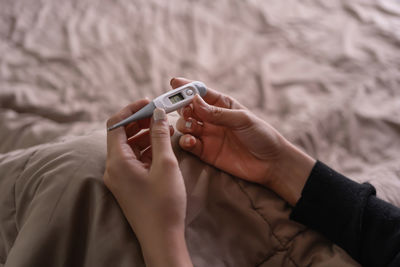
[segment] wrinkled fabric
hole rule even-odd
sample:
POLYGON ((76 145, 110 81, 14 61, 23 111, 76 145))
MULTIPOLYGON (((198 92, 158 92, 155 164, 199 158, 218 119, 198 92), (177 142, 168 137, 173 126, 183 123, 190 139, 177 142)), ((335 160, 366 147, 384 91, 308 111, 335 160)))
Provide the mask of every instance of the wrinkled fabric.
POLYGON ((105 120, 128 103, 147 96, 152 98, 168 90, 170 77, 181 76, 203 81, 210 86, 236 98, 258 115, 272 124, 289 139, 340 172, 360 182, 369 182, 379 190, 376 195, 400 207, 399 183, 400 119, 400 2, 393 0, 378 0, 332 1, 314 0, 303 1, 281 0, 262 1, 252 0, 194 1, 180 0, 164 1, 160 0, 108 1, 80 0, 54 1, 2 0, 0 11, 0 123, 0 153, 48 142, 66 134, 77 135, 103 128, 105 120))
MULTIPOLYGON (((281 1, 230 0, 214 1, 159 0, 109 1, 80 0, 52 1, 2 0, 0 7, 0 238, 0 266, 64 265, 109 266, 116 262, 121 266, 143 266, 138 244, 112 197, 108 194, 101 181, 105 154, 104 128, 106 119, 130 102, 146 97, 152 98, 168 90, 170 77, 181 76, 202 81, 213 88, 236 98, 263 119, 269 122, 295 144, 341 173, 359 182, 370 182, 377 190, 377 196, 399 207, 400 95, 400 3, 392 0, 366 0, 344 1, 337 0, 281 1)), ((274 266, 278 265, 351 266, 355 263, 340 249, 313 232, 288 220, 289 207, 272 192, 229 176, 205 164, 176 148, 188 192, 187 236, 189 249, 196 266, 274 266)))
MULTIPOLYGON (((102 179, 106 157, 105 131, 97 131, 85 136, 69 138, 63 142, 41 145, 0 156, 0 209, 0 259, 3 267, 51 266, 144 266, 139 243, 114 198, 104 185, 102 179)), ((290 207, 272 192, 262 187, 242 181, 208 165, 178 148, 176 134, 173 139, 174 147, 185 182, 188 198, 186 222, 186 239, 194 266, 358 266, 355 262, 341 249, 313 231, 289 219, 290 207)))

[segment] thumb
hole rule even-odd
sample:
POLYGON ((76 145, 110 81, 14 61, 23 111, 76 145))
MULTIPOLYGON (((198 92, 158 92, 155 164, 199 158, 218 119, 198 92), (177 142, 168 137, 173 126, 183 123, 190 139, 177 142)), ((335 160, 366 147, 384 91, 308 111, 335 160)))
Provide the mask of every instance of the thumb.
POLYGON ((240 128, 250 126, 252 123, 252 115, 248 110, 244 109, 229 109, 216 106, 210 105, 203 100, 200 96, 196 95, 193 101, 193 111, 202 121, 214 124, 231 128, 240 128))
POLYGON ((161 159, 159 158, 169 156, 174 153, 173 152, 171 144, 170 131, 166 115, 165 110, 158 108, 156 108, 153 113, 153 119, 150 132, 151 136, 152 156, 153 160, 161 159))

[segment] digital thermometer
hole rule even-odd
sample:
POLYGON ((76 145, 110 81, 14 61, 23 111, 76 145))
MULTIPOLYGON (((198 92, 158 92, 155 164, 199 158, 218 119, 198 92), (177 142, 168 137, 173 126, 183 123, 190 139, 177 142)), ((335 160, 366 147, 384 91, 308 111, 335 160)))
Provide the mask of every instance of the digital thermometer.
POLYGON ((195 81, 187 84, 161 95, 154 99, 148 104, 138 111, 129 117, 114 125, 108 128, 107 130, 110 131, 121 126, 124 126, 132 122, 152 116, 153 112, 156 108, 164 109, 166 113, 169 113, 185 106, 191 103, 195 95, 198 94, 203 97, 207 91, 205 84, 199 81, 195 81))

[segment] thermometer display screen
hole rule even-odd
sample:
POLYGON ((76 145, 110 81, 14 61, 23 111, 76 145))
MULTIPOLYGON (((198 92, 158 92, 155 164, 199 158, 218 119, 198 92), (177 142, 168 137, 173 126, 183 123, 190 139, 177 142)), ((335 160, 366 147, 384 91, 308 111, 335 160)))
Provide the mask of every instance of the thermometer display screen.
POLYGON ((177 93, 179 94, 174 95, 170 97, 169 96, 170 101, 174 104, 183 100, 184 100, 184 98, 182 94, 181 93, 177 93))

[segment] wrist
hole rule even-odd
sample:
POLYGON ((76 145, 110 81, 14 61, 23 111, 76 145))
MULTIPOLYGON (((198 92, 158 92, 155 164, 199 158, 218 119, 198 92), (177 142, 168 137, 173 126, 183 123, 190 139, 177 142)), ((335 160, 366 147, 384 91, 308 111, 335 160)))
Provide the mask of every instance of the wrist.
POLYGON ((144 259, 147 266, 151 267, 158 266, 193 266, 191 262, 189 253, 188 252, 185 238, 184 233, 184 229, 173 229, 169 230, 164 228, 161 233, 153 230, 149 234, 145 235, 139 235, 138 238, 141 246, 144 259))
POLYGON ((288 141, 287 140, 283 147, 281 156, 275 165, 271 177, 271 183, 267 186, 274 191, 290 204, 290 205, 295 206, 298 200, 300 199, 302 191, 314 165, 317 161, 288 141))

